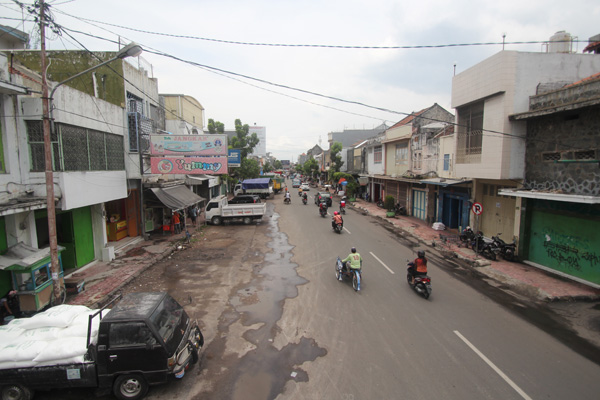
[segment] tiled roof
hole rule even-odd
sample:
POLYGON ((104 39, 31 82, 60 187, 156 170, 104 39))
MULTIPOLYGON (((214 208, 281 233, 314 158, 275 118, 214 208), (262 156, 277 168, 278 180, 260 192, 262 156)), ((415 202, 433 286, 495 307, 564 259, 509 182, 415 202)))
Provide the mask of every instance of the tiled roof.
POLYGON ((400 121, 393 125, 390 129, 409 124, 415 117, 420 115, 432 107, 428 107, 418 112, 414 112, 409 115, 400 121))
POLYGON ((589 83, 596 80, 600 80, 600 72, 595 74, 594 74, 581 80, 565 86, 564 88, 572 87, 580 84, 589 83))

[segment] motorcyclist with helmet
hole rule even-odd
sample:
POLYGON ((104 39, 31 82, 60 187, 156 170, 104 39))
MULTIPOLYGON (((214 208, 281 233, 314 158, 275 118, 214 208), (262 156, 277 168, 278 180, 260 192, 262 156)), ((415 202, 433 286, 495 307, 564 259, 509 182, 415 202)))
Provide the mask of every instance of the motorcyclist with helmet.
MULTIPOLYGON (((355 247, 351 247, 351 252, 345 259, 341 260, 343 265, 345 269, 349 271, 350 270, 361 269, 362 267, 362 257, 357 251, 355 247)), ((341 274, 338 280, 342 280, 341 274)))
POLYGON ((327 210, 327 206, 326 201, 325 199, 321 199, 320 201, 319 199, 319 211, 320 213, 324 211, 326 214, 327 210))
POLYGON ((341 215, 338 211, 335 211, 333 216, 332 219, 332 228, 335 229, 336 224, 341 224, 342 228, 343 226, 343 219, 341 215))
POLYGON ((346 196, 344 196, 341 198, 340 205, 340 212, 345 211, 346 203, 346 196))
POLYGON ((409 265, 408 272, 410 273, 412 278, 411 283, 414 285, 415 276, 423 276, 427 275, 427 259, 423 250, 419 250, 417 254, 418 257, 412 262, 409 265))

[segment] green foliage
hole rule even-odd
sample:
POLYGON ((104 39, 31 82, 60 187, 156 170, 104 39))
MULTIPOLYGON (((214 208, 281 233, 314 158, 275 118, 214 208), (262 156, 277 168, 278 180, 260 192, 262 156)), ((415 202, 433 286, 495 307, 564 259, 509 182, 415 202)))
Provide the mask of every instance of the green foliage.
POLYGON ((248 154, 252 153, 253 150, 259 142, 256 132, 249 136, 249 128, 248 124, 242 124, 240 119, 236 119, 235 124, 236 136, 230 140, 230 147, 234 149, 241 149, 241 156, 242 160, 247 158, 248 154))
POLYGON ((266 162, 263 166, 263 173, 267 173, 273 171, 274 169, 272 165, 268 162, 266 162))
POLYGON ((313 157, 312 157, 304 163, 302 171, 305 175, 312 177, 316 177, 316 174, 319 169, 319 165, 313 157))
POLYGON ((394 210, 395 201, 394 197, 390 195, 386 195, 384 201, 384 208, 389 211, 390 211, 394 210))
POLYGON ((345 188, 346 196, 350 197, 354 195, 359 186, 354 177, 350 174, 343 172, 337 172, 331 175, 333 181, 336 186, 340 180, 340 179, 344 178, 348 182, 345 188))
POLYGON ((241 180, 249 179, 254 178, 258 178, 260 173, 260 167, 258 161, 251 159, 244 158, 241 162, 241 167, 238 168, 236 172, 237 177, 241 180))
POLYGON ((274 163, 274 169, 282 169, 283 167, 283 166, 280 160, 275 160, 274 163))
POLYGON ((208 123, 207 127, 210 134, 224 134, 224 124, 218 121, 215 122, 213 119, 208 119, 208 123))
POLYGON ((340 154, 342 150, 342 143, 338 142, 334 142, 331 147, 330 152, 331 166, 330 171, 337 172, 339 172, 344 162, 342 160, 341 154, 340 154))

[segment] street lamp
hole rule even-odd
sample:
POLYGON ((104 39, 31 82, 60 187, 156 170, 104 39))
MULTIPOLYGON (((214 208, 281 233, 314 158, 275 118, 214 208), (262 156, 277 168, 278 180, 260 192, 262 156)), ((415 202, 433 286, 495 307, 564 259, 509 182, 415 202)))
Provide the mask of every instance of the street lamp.
POLYGON ((43 27, 43 11, 41 11, 42 15, 41 43, 42 89, 43 119, 44 152, 45 154, 45 177, 47 200, 47 212, 52 278, 54 286, 54 290, 53 294, 55 299, 60 298, 59 269, 55 206, 51 140, 51 124, 53 121, 51 103, 54 94, 58 87, 80 76, 116 60, 131 57, 137 57, 143 52, 142 47, 134 43, 131 43, 120 50, 115 57, 96 65, 65 80, 57 84, 52 90, 48 97, 48 85, 46 77, 47 63, 45 49, 45 33, 43 27))

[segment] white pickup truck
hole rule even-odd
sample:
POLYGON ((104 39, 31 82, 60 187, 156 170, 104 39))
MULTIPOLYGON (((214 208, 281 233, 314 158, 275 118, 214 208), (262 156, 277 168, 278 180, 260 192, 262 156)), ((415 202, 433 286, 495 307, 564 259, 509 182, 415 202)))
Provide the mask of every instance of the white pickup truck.
POLYGON ((228 204, 226 195, 222 195, 212 199, 207 205, 205 209, 205 217, 207 221, 214 225, 220 225, 226 220, 235 220, 244 222, 246 224, 250 224, 254 220, 260 220, 266 212, 266 203, 233 204, 232 205, 228 204))

